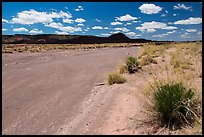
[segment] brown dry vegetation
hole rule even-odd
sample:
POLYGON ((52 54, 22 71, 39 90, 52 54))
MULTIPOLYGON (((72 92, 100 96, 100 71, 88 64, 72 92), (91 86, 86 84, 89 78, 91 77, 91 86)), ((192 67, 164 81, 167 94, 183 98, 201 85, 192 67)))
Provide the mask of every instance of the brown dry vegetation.
POLYGON ((33 52, 46 51, 50 50, 67 49, 91 49, 102 48, 106 48, 125 47, 141 46, 141 44, 133 43, 105 43, 101 44, 2 44, 2 53, 9 53, 26 52, 33 52))

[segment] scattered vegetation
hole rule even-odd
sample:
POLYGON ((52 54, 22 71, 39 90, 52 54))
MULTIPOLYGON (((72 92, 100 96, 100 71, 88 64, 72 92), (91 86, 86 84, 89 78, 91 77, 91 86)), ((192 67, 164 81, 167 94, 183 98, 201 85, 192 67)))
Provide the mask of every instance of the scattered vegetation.
POLYGON ((136 45, 127 43, 104 43, 102 44, 2 44, 2 53, 9 53, 26 52, 33 52, 46 51, 51 50, 64 49, 84 49, 84 50, 100 48, 105 48, 110 47, 108 48, 123 47, 130 47, 137 46, 137 43, 136 45))
POLYGON ((162 53, 163 54, 165 50, 171 47, 170 45, 160 45, 160 46, 149 44, 147 44, 143 46, 143 51, 139 57, 137 58, 140 58, 144 56, 149 56, 153 58, 159 57, 162 53))
POLYGON ((147 92, 144 92, 147 97, 150 104, 151 111, 150 115, 154 117, 153 119, 153 123, 158 122, 163 126, 168 127, 169 131, 174 131, 177 129, 183 129, 186 125, 193 127, 193 133, 200 134, 201 132, 200 127, 202 119, 202 100, 201 95, 202 89, 195 85, 196 88, 192 88, 196 81, 202 79, 202 73, 201 69, 202 61, 202 43, 170 43, 172 44, 160 45, 155 45, 147 44, 140 49, 143 52, 137 57, 131 57, 126 58, 126 64, 121 65, 119 69, 119 74, 109 74, 108 81, 109 85, 116 83, 122 83, 126 82, 126 79, 118 80, 120 76, 118 76, 127 72, 131 74, 134 73, 143 66, 145 66, 142 72, 148 74, 148 78, 145 79, 148 81, 153 77, 154 83, 146 84, 150 86, 147 92), (163 73, 167 74, 167 81, 162 78, 166 78, 163 73), (156 76, 157 74, 161 76, 162 79, 156 76), (152 66, 151 64, 157 64, 152 66), (188 85, 190 82, 190 86, 188 85))
POLYGON ((157 62, 156 58, 164 54, 166 49, 168 49, 172 46, 170 44, 166 44, 158 46, 159 45, 151 44, 147 44, 143 46, 143 50, 139 56, 138 57, 139 61, 141 66, 145 66, 151 64, 157 64, 157 62))
POLYGON ((148 65, 143 69, 143 73, 148 74, 152 73, 144 80, 148 80, 149 84, 148 85, 152 88, 147 88, 144 93, 148 99, 149 105, 151 109, 147 109, 152 111, 148 114, 151 116, 155 116, 151 122, 157 122, 163 126, 168 127, 169 133, 176 134, 182 133, 185 134, 190 134, 185 132, 191 130, 190 133, 195 134, 201 134, 200 129, 202 118, 202 100, 201 93, 202 95, 201 81, 202 73, 201 69, 202 65, 202 43, 190 42, 192 43, 174 43, 161 54, 157 59, 157 65, 149 65, 150 63, 148 59, 143 59, 148 57, 155 59, 152 55, 159 51, 149 53, 142 56, 140 56, 140 65, 148 65), (153 83, 149 82, 153 79, 153 83), (165 59, 165 61, 161 61, 165 59))
POLYGON ((111 85, 116 83, 117 84, 125 83, 127 81, 121 74, 114 72, 112 74, 111 72, 108 76, 108 84, 111 85))
POLYGON ((141 66, 145 66, 150 64, 153 63, 153 64, 157 64, 156 58, 155 60, 152 56, 148 55, 146 56, 141 58, 140 63, 141 66))

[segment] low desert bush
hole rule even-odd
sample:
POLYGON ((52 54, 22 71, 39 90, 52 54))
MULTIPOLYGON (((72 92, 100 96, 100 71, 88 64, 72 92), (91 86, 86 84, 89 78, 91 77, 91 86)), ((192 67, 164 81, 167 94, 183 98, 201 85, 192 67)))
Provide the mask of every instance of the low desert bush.
POLYGON ((138 72, 139 67, 139 63, 137 59, 131 56, 126 59, 126 63, 127 69, 130 74, 135 73, 137 70, 138 72))
POLYGON ((199 109, 200 107, 199 102, 196 98, 194 94, 194 90, 191 88, 186 88, 182 82, 170 82, 168 83, 156 82, 155 86, 151 86, 154 94, 153 101, 154 105, 153 105, 158 115, 157 115, 160 121, 167 126, 180 128, 182 125, 189 124, 189 125, 193 123, 198 119, 200 111, 199 109))
POLYGON ((108 84, 111 85, 116 83, 117 84, 125 83, 127 81, 121 74, 114 72, 112 74, 111 72, 108 76, 108 80, 107 78, 108 82, 108 84))

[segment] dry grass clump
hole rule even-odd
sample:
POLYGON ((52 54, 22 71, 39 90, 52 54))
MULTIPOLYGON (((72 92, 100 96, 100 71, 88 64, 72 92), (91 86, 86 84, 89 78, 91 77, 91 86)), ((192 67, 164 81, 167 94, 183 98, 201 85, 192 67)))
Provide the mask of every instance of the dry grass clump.
POLYGON ((108 79, 107 80, 109 85, 112 85, 116 83, 117 84, 121 84, 126 82, 128 80, 124 79, 126 78, 124 77, 120 74, 116 72, 113 72, 108 75, 108 79))
POLYGON ((152 64, 157 64, 156 58, 155 60, 152 56, 148 55, 143 57, 142 57, 140 61, 140 65, 143 66, 150 65, 148 64, 154 63, 152 64))
POLYGON ((125 64, 121 65, 120 65, 119 69, 119 73, 122 74, 127 73, 127 68, 125 64))

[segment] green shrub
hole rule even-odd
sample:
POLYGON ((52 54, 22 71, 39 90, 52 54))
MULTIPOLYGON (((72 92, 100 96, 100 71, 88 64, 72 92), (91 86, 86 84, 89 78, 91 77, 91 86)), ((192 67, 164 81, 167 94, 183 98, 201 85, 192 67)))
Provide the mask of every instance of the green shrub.
POLYGON ((117 84, 125 83, 127 81, 122 75, 115 72, 114 73, 110 73, 108 76, 108 84, 111 85, 116 83, 117 84))
POLYGON ((131 56, 126 59, 126 64, 128 72, 132 74, 132 73, 136 72, 139 68, 137 67, 139 67, 139 63, 136 58, 135 58, 131 56))
POLYGON ((199 107, 198 103, 194 98, 194 92, 191 88, 187 89, 184 87, 182 83, 171 82, 173 83, 161 84, 161 83, 154 87, 154 106, 159 115, 159 117, 162 123, 167 125, 171 127, 173 126, 178 128, 184 124, 190 124, 196 121, 197 115, 199 111, 198 109, 199 107))

